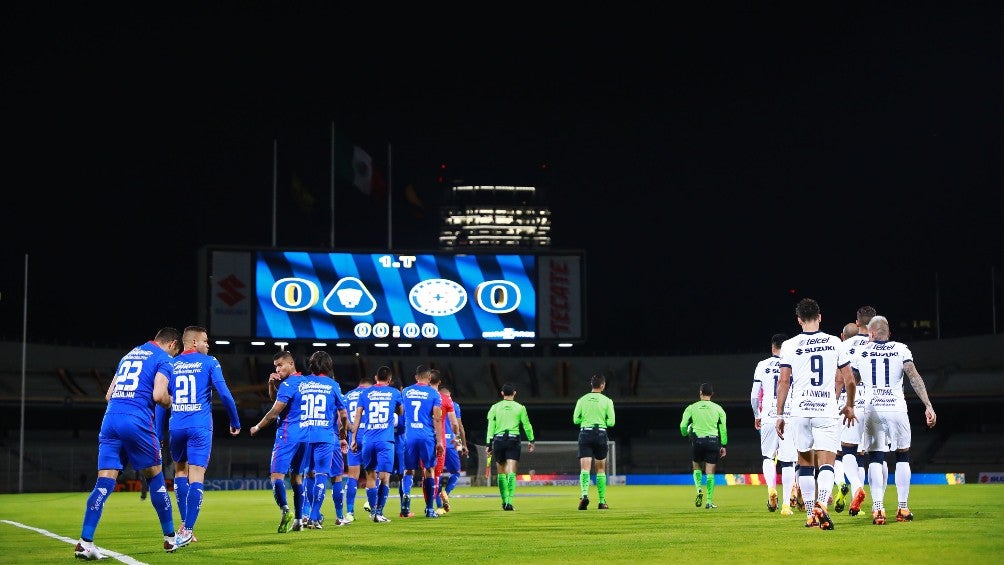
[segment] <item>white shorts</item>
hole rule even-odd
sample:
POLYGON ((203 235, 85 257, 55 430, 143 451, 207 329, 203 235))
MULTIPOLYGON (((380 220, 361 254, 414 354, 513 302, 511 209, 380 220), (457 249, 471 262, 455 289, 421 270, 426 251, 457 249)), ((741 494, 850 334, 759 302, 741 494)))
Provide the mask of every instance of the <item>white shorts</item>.
POLYGON ((860 446, 863 428, 862 424, 864 417, 864 413, 856 409, 855 414, 857 420, 849 426, 843 424, 843 414, 840 415, 839 420, 841 424, 840 439, 841 444, 851 444, 860 446))
POLYGON ((907 412, 870 411, 865 423, 866 427, 865 434, 867 442, 861 450, 865 451, 894 451, 911 448, 912 434, 907 412))
POLYGON ((797 453, 795 449, 792 434, 786 433, 783 441, 777 434, 776 427, 776 419, 761 419, 760 437, 761 443, 761 453, 764 458, 774 459, 776 455, 777 461, 788 462, 795 462, 797 457, 797 453))
POLYGON ((793 436, 794 446, 798 452, 806 452, 814 450, 828 451, 835 453, 840 450, 840 433, 841 419, 832 416, 826 417, 818 416, 816 417, 789 417, 786 422, 786 436, 789 435, 788 429, 794 432, 793 436))

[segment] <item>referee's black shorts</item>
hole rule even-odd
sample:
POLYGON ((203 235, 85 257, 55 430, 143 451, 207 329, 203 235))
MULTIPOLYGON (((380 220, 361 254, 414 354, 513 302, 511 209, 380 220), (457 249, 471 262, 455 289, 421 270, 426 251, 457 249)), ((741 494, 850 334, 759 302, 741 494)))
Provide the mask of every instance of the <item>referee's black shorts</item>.
POLYGON ((519 461, 521 453, 521 441, 519 436, 504 435, 502 436, 495 436, 492 441, 492 457, 495 462, 500 463, 509 460, 519 461))
POLYGON ((719 463, 721 445, 720 440, 716 435, 709 437, 697 437, 692 440, 692 461, 697 462, 702 462, 710 464, 715 464, 719 463))
POLYGON ((578 440, 578 458, 592 457, 597 460, 605 460, 608 455, 608 438, 606 429, 596 428, 581 428, 578 440))

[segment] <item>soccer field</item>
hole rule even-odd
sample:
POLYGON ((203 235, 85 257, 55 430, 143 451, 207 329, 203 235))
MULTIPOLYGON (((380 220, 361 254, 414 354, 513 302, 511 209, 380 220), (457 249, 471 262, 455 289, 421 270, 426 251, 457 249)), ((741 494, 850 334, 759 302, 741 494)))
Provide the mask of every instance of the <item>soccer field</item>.
MULTIPOLYGON (((952 486, 912 486, 909 504, 917 519, 911 523, 895 523, 895 488, 889 488, 885 503, 891 522, 883 526, 873 526, 866 507, 858 517, 830 511, 836 525, 833 532, 804 527, 805 514, 784 517, 767 511, 765 486, 722 486, 715 490, 716 509, 694 508, 694 488, 679 486, 613 486, 608 489, 609 510, 597 511, 595 497, 587 511, 577 511, 578 487, 518 487, 514 503, 516 512, 502 512, 496 488, 459 486, 452 498, 452 511, 439 519, 397 517, 399 505, 396 495, 388 503, 386 513, 393 523, 379 524, 367 520, 359 497, 356 523, 343 527, 333 527, 334 510, 330 498, 325 502, 326 529, 276 534, 280 514, 269 491, 207 491, 195 531, 199 541, 172 554, 163 553, 158 521, 149 500, 141 500, 136 492, 117 492, 108 499, 95 544, 113 554, 107 562, 146 563, 213 562, 222 563, 321 563, 364 560, 376 563, 410 563, 440 561, 463 563, 667 563, 682 560, 725 563, 885 562, 892 563, 989 563, 1004 560, 1004 538, 994 533, 1001 524, 1004 495, 1003 487, 973 484, 952 486)), ((0 563, 59 563, 72 559, 72 545, 79 535, 87 493, 54 493, 46 494, 0 495, 0 563)), ((421 502, 415 499, 412 510, 421 510, 421 502)))

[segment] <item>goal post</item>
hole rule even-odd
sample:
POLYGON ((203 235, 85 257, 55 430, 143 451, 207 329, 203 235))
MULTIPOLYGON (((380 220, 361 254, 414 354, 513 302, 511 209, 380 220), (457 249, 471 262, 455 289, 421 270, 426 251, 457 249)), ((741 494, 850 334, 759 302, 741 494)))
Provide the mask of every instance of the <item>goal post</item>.
MULTIPOLYGON (((524 441, 517 470, 518 477, 526 475, 548 477, 573 477, 577 482, 580 471, 577 441, 536 441, 534 452, 530 454, 528 442, 524 441)), ((495 461, 488 462, 484 445, 476 445, 479 474, 472 482, 482 486, 494 484, 494 477, 497 473, 495 461)), ((609 441, 606 471, 607 476, 617 475, 617 447, 615 441, 609 441)))

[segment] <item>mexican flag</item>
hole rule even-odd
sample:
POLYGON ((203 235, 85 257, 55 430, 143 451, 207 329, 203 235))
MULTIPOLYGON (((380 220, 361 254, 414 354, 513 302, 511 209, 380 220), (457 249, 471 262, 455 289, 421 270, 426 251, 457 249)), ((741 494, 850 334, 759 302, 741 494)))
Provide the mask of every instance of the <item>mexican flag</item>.
POLYGON ((336 179, 344 183, 350 183, 364 194, 370 195, 373 189, 374 173, 372 159, 368 152, 361 147, 340 136, 336 136, 334 148, 334 170, 336 179))

